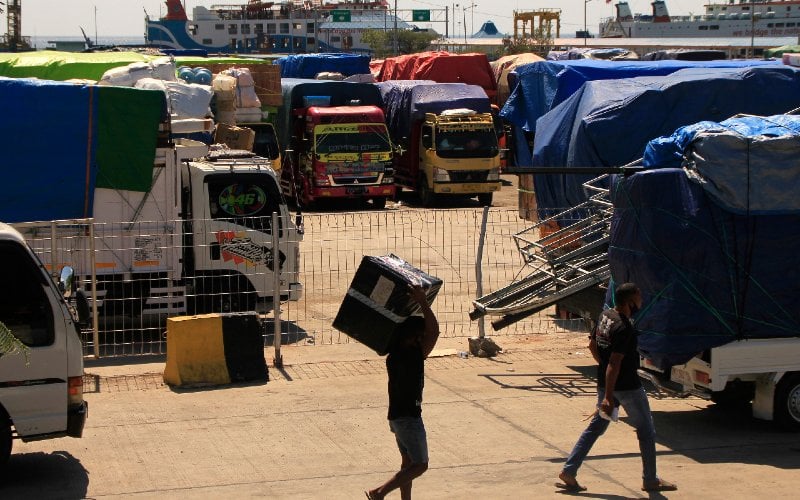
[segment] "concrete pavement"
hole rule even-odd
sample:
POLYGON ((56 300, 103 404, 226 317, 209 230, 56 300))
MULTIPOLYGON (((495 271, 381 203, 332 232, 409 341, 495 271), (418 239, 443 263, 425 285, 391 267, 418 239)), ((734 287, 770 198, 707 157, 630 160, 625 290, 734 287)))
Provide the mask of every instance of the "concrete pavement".
MULTIPOLYGON (((399 456, 386 422, 386 377, 382 359, 359 344, 283 347, 284 371, 270 367, 270 383, 174 391, 159 381, 163 363, 86 367, 96 377, 86 396, 91 408, 84 438, 16 443, 8 474, 0 492, 2 498, 223 498, 364 499, 362 491, 386 480, 399 466, 399 456)), ((583 334, 561 333, 495 340, 508 351, 493 359, 461 358, 452 352, 466 349, 465 339, 441 339, 440 356, 427 360, 424 417, 429 432, 430 470, 413 484, 416 499, 482 498, 563 498, 553 485, 564 458, 586 424, 595 398, 592 363, 583 334)), ((665 495, 669 498, 793 498, 800 484, 800 437, 750 419, 746 412, 726 412, 698 399, 651 398, 658 433, 659 472, 679 485, 680 491, 665 495)), ((599 441, 578 477, 590 489, 580 496, 591 498, 642 498, 638 449, 635 434, 623 419, 599 441)))

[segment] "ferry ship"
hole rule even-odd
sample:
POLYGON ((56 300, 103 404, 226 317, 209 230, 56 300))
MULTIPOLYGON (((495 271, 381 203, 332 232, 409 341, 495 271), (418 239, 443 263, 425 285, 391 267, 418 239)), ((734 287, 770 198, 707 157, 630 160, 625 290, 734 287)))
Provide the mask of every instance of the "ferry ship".
MULTIPOLYGON (((320 0, 309 0, 274 2, 255 0, 233 5, 194 6, 190 20, 180 0, 166 0, 167 14, 156 21, 146 15, 146 45, 154 48, 204 50, 210 53, 266 54, 274 53, 343 52, 370 52, 369 47, 361 42, 361 32, 370 29, 394 30, 395 18, 391 13, 386 0, 346 0, 334 3, 324 3, 320 0), (333 11, 349 11, 349 20, 337 19, 333 11)), ((411 29, 412 25, 398 19, 397 28, 402 30, 411 29)))
POLYGON ((627 0, 615 3, 616 17, 604 19, 600 23, 599 33, 602 38, 712 38, 761 37, 788 37, 800 35, 800 0, 754 0, 750 1, 738 0, 706 4, 704 14, 683 16, 670 16, 665 0, 654 0, 651 4, 652 14, 633 14, 627 0))

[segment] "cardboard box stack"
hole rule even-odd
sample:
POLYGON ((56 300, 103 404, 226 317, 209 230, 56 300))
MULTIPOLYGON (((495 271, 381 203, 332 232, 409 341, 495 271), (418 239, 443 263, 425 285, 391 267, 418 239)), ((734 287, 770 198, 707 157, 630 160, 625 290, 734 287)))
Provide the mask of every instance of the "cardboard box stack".
POLYGON ((333 327, 373 349, 380 355, 388 354, 392 346, 399 326, 407 317, 419 311, 419 305, 409 297, 409 285, 418 284, 425 288, 429 304, 433 302, 441 287, 443 281, 414 267, 399 257, 391 254, 384 256, 364 256, 333 322, 333 327))
POLYGON ((255 133, 252 129, 230 125, 223 123, 218 123, 215 130, 214 141, 217 144, 225 144, 231 149, 252 151, 255 138, 255 133))

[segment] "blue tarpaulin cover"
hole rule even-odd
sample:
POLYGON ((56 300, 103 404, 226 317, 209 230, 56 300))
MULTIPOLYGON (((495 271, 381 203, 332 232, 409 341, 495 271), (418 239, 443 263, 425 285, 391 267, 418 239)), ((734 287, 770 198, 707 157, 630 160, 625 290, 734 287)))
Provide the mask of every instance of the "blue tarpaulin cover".
MULTIPOLYGON (((766 67, 685 69, 664 77, 646 77, 609 81, 591 81, 583 85, 580 90, 537 121, 533 165, 543 167, 609 167, 623 165, 641 158, 648 141, 700 120, 723 120, 739 113, 768 115, 785 112, 800 106, 800 72, 784 65, 766 67)), ((577 175, 547 175, 547 183, 536 183, 537 203, 543 215, 551 215, 555 211, 580 204, 586 199, 581 185, 591 176, 577 175)))
POLYGON ((95 187, 145 192, 150 189, 160 122, 168 119, 165 94, 160 91, 108 86, 81 85, 43 80, 0 78, 0 133, 7 141, 0 167, 5 189, 0 193, 0 220, 7 222, 38 221, 92 217, 95 187))
MULTIPOLYGON (((778 65, 781 61, 708 61, 702 62, 680 61, 662 61, 656 62, 626 61, 567 60, 563 61, 542 61, 521 66, 509 75, 509 85, 512 91, 501 112, 501 117, 512 124, 516 139, 512 145, 517 167, 532 166, 532 151, 527 141, 522 139, 526 133, 533 133, 536 128, 536 122, 540 117, 571 96, 587 81, 619 79, 647 76, 665 76, 680 70, 690 68, 729 68, 770 65, 778 65)), ((534 182, 537 190, 548 191, 558 190, 558 184, 564 184, 556 175, 536 175, 534 182)), ((537 194, 537 202, 540 207, 548 206, 546 199, 539 200, 537 194)))
POLYGON ((0 197, 0 218, 4 223, 90 217, 97 170, 95 159, 97 139, 97 105, 90 105, 97 96, 97 87, 41 80, 0 78, 0 134, 6 142, 0 167, 4 188, 0 197))
POLYGON ((408 81, 388 81, 377 84, 382 96, 390 134, 397 140, 403 137, 410 137, 411 125, 416 121, 424 118, 426 113, 433 113, 438 114, 446 110, 464 108, 472 110, 478 113, 491 113, 491 104, 483 88, 479 86, 456 83, 437 83, 426 81, 406 80, 408 81))
POLYGON ((614 198, 615 210, 609 254, 612 277, 616 283, 632 281, 641 287, 645 305, 636 323, 641 332, 639 346, 644 354, 662 367, 683 363, 702 351, 737 339, 800 335, 800 268, 796 264, 796 255, 800 248, 800 218, 796 215, 743 215, 724 210, 699 184, 692 183, 682 169, 661 169, 635 174, 616 186, 614 198))
POLYGON ((693 68, 737 68, 768 65, 772 66, 780 65, 780 61, 709 61, 703 62, 681 61, 654 61, 650 62, 628 61, 570 60, 572 61, 542 61, 520 66, 514 71, 517 84, 513 86, 512 91, 501 112, 501 117, 515 125, 522 127, 526 131, 535 131, 536 120, 572 95, 587 81, 617 79, 645 76, 665 76, 682 69, 693 68))
POLYGON ((290 55, 278 58, 273 62, 281 67, 281 78, 314 78, 319 72, 337 72, 342 74, 346 77, 356 74, 370 74, 369 63, 370 57, 365 55, 346 53, 321 53, 319 54, 304 54, 290 55))
POLYGON ((647 171, 615 180, 611 188, 614 207, 609 254, 612 278, 615 283, 633 281, 643 290, 644 306, 636 318, 641 352, 662 367, 683 363, 702 351, 737 339, 799 336, 800 332, 800 266, 796 266, 800 245, 800 207, 794 195, 800 188, 800 168, 797 161, 774 162, 776 154, 797 158, 800 153, 800 116, 737 117, 720 123, 704 122, 678 129, 672 136, 652 141, 648 148, 681 150, 685 168, 673 168, 674 154, 663 156, 664 164, 654 163, 659 156, 651 156, 647 171), (736 199, 759 203, 760 211, 731 210, 736 199), (766 189, 772 195, 759 197, 758 192, 766 189), (746 180, 751 182, 728 182, 724 178, 746 180))

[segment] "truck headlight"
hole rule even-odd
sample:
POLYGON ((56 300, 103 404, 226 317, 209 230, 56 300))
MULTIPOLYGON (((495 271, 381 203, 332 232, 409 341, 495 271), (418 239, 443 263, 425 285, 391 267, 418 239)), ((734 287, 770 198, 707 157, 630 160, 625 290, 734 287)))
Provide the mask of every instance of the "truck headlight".
POLYGON ((494 168, 490 169, 487 176, 487 180, 490 181, 499 181, 500 177, 499 168, 494 168))
POLYGON ((449 172, 447 170, 440 168, 433 168, 433 178, 434 182, 449 182, 450 180, 449 172))
POLYGON ((385 168, 382 180, 383 185, 384 184, 390 184, 394 183, 393 172, 394 174, 394 169, 391 167, 385 167, 385 168))

